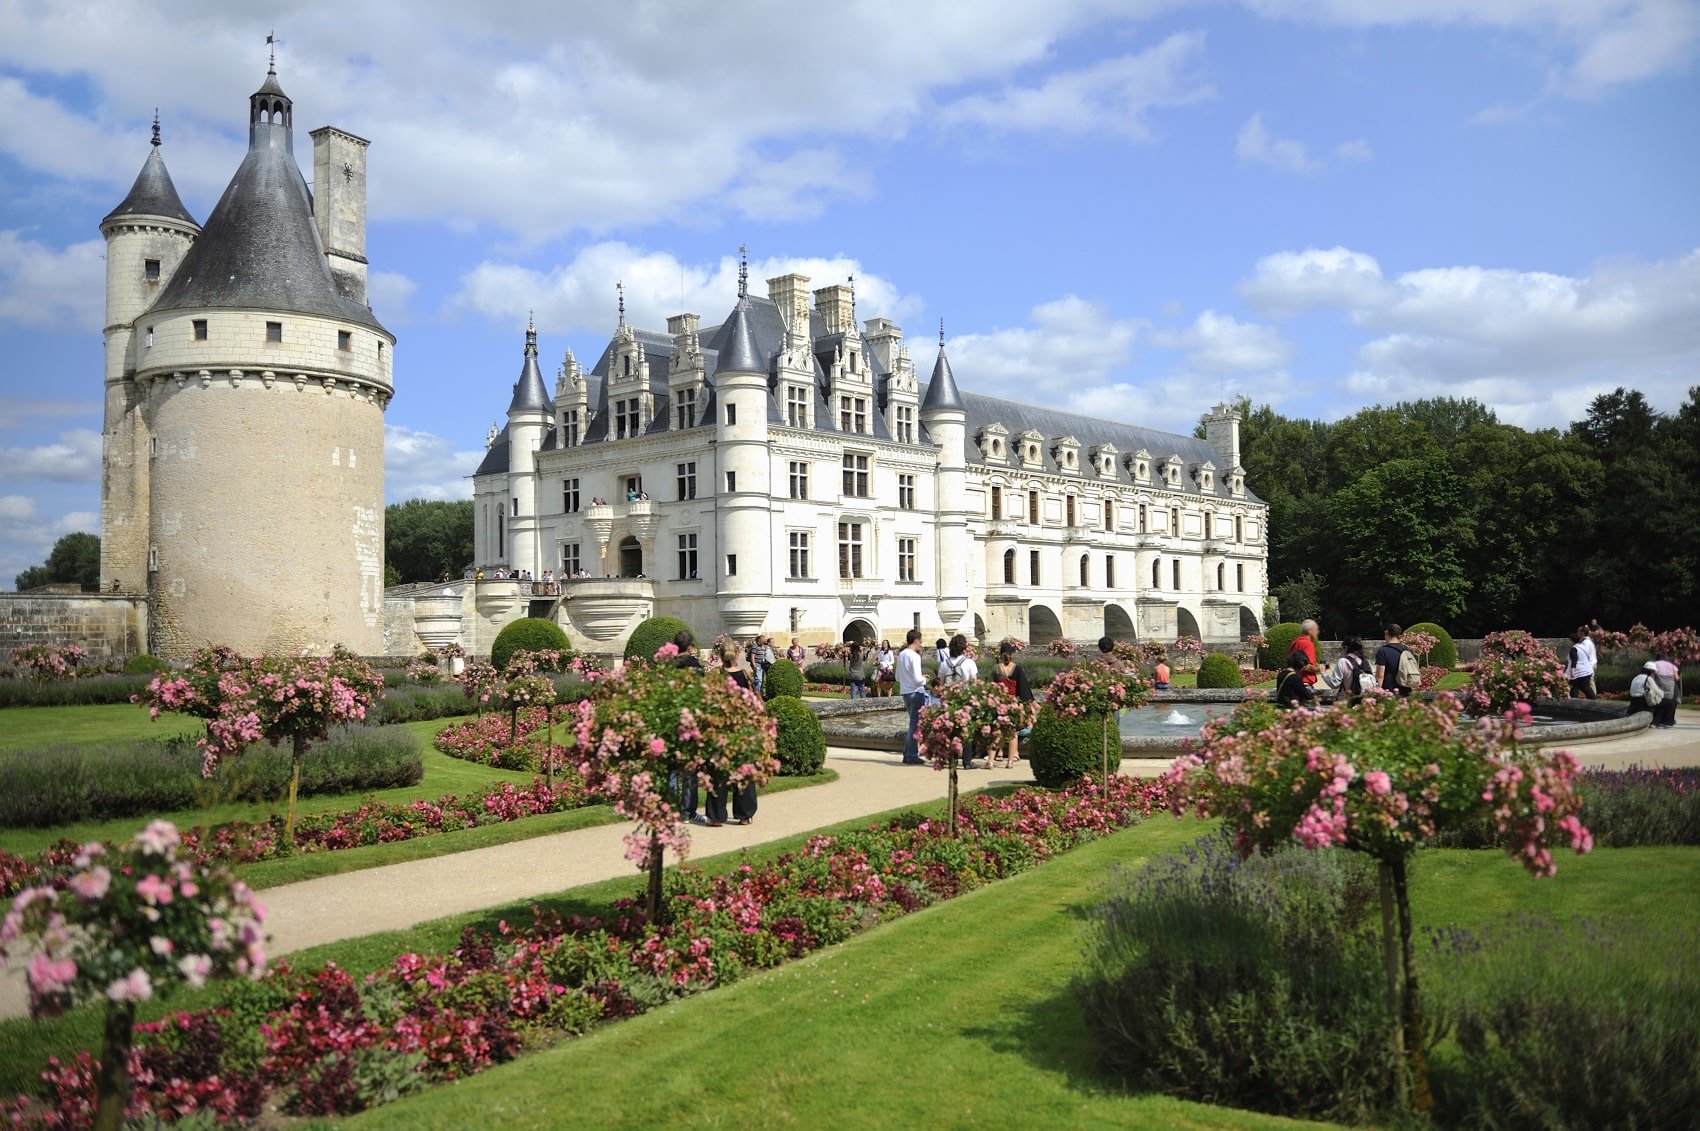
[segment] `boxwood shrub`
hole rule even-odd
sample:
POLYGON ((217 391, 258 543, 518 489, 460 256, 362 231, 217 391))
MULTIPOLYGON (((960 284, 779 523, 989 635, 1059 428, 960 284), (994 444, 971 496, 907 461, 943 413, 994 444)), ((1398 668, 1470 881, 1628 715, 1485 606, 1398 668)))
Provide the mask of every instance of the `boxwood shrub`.
MULTIPOLYGON (((1071 785, 1087 774, 1099 774, 1102 769, 1102 732, 1099 720, 1058 716, 1048 705, 1040 710, 1029 741, 1027 755, 1036 783, 1049 788, 1058 788, 1071 785)), ((1120 734, 1116 720, 1112 718, 1109 731, 1110 755, 1113 769, 1120 759, 1120 734)))
POLYGON ((803 673, 795 663, 787 659, 779 659, 769 667, 764 684, 764 694, 767 699, 774 700, 783 697, 800 698, 803 688, 803 673))
MULTIPOLYGON (((147 815, 233 801, 274 801, 286 795, 290 774, 290 748, 257 743, 237 759, 226 763, 212 780, 201 777, 201 754, 192 738, 142 740, 101 746, 64 746, 32 751, 0 751, 0 827, 48 827, 84 821, 147 815)), ((309 749, 301 764, 301 795, 348 794, 413 785, 423 778, 420 738, 405 727, 340 727, 309 749)))
POLYGON ((123 674, 132 676, 151 675, 155 673, 169 670, 169 665, 158 657, 148 653, 143 653, 135 656, 125 663, 122 669, 123 674))
POLYGON ((1244 686, 1243 676, 1239 665, 1232 657, 1218 653, 1210 653, 1202 660, 1196 676, 1196 686, 1201 689, 1238 689, 1244 686))
POLYGON ((676 618, 667 616, 655 616, 642 621, 633 631, 625 647, 624 654, 625 659, 639 658, 648 661, 663 644, 670 643, 680 631, 690 629, 686 623, 676 618))
POLYGON ((822 728, 817 716, 799 698, 784 696, 768 701, 767 708, 777 723, 777 753, 781 766, 780 773, 785 776, 804 776, 818 772, 824 763, 826 745, 822 728))
POLYGON ((1272 627, 1265 634, 1265 643, 1258 651, 1258 667, 1269 670, 1279 670, 1285 668, 1294 643, 1302 633, 1301 625, 1294 622, 1283 622, 1272 627))
POLYGON ((1434 636, 1438 642, 1425 660, 1428 665, 1445 667, 1449 672, 1456 667, 1458 660, 1457 648, 1453 639, 1445 629, 1432 622, 1422 622, 1406 628, 1406 632, 1423 632, 1434 636))
POLYGON ((513 654, 520 651, 566 650, 570 645, 564 632, 555 622, 542 618, 527 617, 514 621, 503 628, 492 645, 491 662, 498 670, 504 670, 513 654))

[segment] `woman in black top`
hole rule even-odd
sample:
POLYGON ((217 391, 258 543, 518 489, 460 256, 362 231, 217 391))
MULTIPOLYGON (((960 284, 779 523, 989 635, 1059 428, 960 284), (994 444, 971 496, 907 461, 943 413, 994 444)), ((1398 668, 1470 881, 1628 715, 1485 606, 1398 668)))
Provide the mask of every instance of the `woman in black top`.
POLYGON ((1316 694, 1303 677, 1316 671, 1301 651, 1295 650, 1289 655, 1288 668, 1278 684, 1276 697, 1279 705, 1288 709, 1311 706, 1316 694))

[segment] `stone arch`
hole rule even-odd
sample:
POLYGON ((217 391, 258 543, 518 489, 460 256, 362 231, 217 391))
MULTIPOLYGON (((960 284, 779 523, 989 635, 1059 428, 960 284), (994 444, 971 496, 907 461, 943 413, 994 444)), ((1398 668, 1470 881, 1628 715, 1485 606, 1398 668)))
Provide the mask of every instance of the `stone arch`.
POLYGON ((877 642, 878 636, 876 627, 866 619, 858 618, 847 623, 841 635, 842 642, 847 643, 873 641, 877 642))
POLYGON ((1106 603, 1104 610, 1103 634, 1117 641, 1133 642, 1138 639, 1134 623, 1126 609, 1116 603, 1106 603))
POLYGON ((620 572, 620 577, 635 578, 644 572, 643 552, 641 544, 635 536, 628 535, 620 542, 618 547, 620 572))
POLYGON ((1177 607, 1176 612, 1177 638, 1184 636, 1190 636, 1202 640, 1202 636, 1197 619, 1191 611, 1183 605, 1177 607))
POLYGON ((1262 629, 1257 615, 1248 606, 1240 605, 1239 610, 1240 633, 1242 637, 1247 637, 1261 633, 1262 629))
POLYGON ((987 631, 986 624, 983 618, 979 613, 975 613, 973 618, 974 630, 974 635, 976 640, 984 640, 987 635, 987 631))
POLYGON ((1044 605, 1035 604, 1029 607, 1029 643, 1033 646, 1043 646, 1063 636, 1061 624, 1056 612, 1044 605))

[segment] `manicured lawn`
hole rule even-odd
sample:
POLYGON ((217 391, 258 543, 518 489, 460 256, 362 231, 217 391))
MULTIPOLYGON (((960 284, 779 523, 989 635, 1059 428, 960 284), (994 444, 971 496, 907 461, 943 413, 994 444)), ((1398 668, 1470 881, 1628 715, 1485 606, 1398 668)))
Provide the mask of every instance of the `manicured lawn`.
POLYGON ((40 749, 53 746, 78 745, 200 734, 205 730, 203 721, 191 716, 162 713, 158 720, 151 720, 145 707, 131 704, 103 704, 99 705, 45 707, 12 707, 0 712, 0 748, 40 749))

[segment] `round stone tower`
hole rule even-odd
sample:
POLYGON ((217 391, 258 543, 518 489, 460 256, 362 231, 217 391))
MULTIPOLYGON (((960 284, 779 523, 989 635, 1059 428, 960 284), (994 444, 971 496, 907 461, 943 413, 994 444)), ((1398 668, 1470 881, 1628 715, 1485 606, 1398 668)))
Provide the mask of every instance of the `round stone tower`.
POLYGON ((772 516, 768 419, 768 367, 757 351, 748 319, 749 304, 741 284, 739 301, 731 316, 714 377, 717 404, 716 443, 720 475, 715 506, 716 542, 719 555, 718 606, 724 628, 740 637, 761 630, 772 608, 772 516))
MULTIPOLYGON (((364 140, 339 131, 317 131, 340 163, 312 198, 293 155, 293 107, 273 71, 250 100, 250 144, 247 154, 206 224, 174 267, 161 252, 159 296, 132 317, 119 376, 146 444, 146 471, 133 512, 146 527, 145 582, 150 598, 150 650, 177 657, 209 643, 224 643, 245 654, 285 651, 327 652, 338 643, 367 656, 383 652, 383 415, 392 394, 392 337, 364 302, 364 206, 342 198, 364 190, 364 140), (334 275, 327 249, 341 267, 334 275)), ((127 561, 114 553, 103 564, 103 585, 128 584, 127 561)), ((128 314, 108 286, 109 341, 128 314)), ((109 422, 108 478, 114 474, 109 422)))
POLYGON ((947 633, 959 630, 969 609, 967 561, 973 543, 967 527, 966 454, 966 409, 946 355, 943 326, 941 321, 939 350, 929 387, 920 408, 920 418, 940 450, 937 478, 938 595, 937 608, 947 633))

